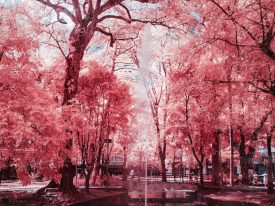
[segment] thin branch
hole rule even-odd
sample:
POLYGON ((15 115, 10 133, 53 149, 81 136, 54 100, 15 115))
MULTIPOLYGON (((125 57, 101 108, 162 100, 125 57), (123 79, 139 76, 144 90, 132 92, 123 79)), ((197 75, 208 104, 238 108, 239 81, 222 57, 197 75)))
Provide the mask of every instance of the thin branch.
POLYGON ((85 16, 86 14, 87 16, 88 12, 86 8, 87 4, 89 6, 88 0, 85 0, 85 1, 82 6, 82 9, 85 16))
POLYGON ((252 82, 248 82, 248 83, 257 89, 263 92, 268 94, 272 94, 274 97, 274 93, 273 95, 271 90, 268 90, 260 87, 256 85, 252 82))
POLYGON ((252 33, 243 25, 241 24, 230 14, 218 3, 214 0, 211 0, 211 2, 215 4, 224 14, 228 16, 233 23, 239 26, 249 35, 251 39, 255 41, 256 45, 259 45, 259 43, 252 33))
POLYGON ((260 132, 268 118, 268 116, 272 114, 273 112, 273 110, 270 110, 269 112, 264 115, 260 122, 259 126, 256 128, 251 137, 252 140, 257 140, 258 138, 258 136, 260 132))
POLYGON ((125 9, 129 19, 132 19, 131 16, 129 9, 123 4, 121 3, 119 3, 117 4, 125 9))
POLYGON ((219 40, 224 42, 232 46, 241 47, 247 47, 254 48, 258 48, 258 46, 252 45, 239 44, 230 42, 229 40, 218 37, 219 38, 213 38, 213 40, 219 40))
POLYGON ((60 5, 51 3, 49 0, 35 0, 45 5, 54 9, 57 13, 61 12, 65 14, 75 23, 77 23, 77 19, 76 18, 69 10, 64 7, 60 5))
POLYGON ((124 21, 128 23, 131 23, 131 19, 128 19, 122 16, 111 15, 107 15, 105 16, 104 16, 98 19, 98 23, 99 23, 106 19, 111 19, 109 18, 114 19, 119 19, 124 21))
MULTIPOLYGON (((65 58, 66 58, 66 55, 62 48, 60 44, 60 42, 53 34, 53 32, 50 32, 46 31, 44 32, 50 35, 50 37, 52 37, 54 41, 55 41, 57 45, 55 45, 50 43, 44 42, 40 42, 46 44, 50 46, 52 46, 60 50, 60 51, 65 58)), ((63 43, 65 43, 64 41, 63 43)))
POLYGON ((161 26, 165 27, 169 29, 171 29, 175 28, 168 25, 163 22, 157 20, 153 21, 155 20, 147 20, 135 19, 131 19, 132 22, 138 22, 146 24, 146 23, 150 23, 152 25, 157 26, 161 26))
POLYGON ((100 8, 101 0, 97 0, 96 5, 96 9, 99 9, 100 8))
POLYGON ((105 35, 110 37, 111 41, 110 39, 110 45, 112 48, 115 41, 112 33, 110 32, 108 32, 99 27, 97 27, 96 26, 95 31, 97 31, 105 35))

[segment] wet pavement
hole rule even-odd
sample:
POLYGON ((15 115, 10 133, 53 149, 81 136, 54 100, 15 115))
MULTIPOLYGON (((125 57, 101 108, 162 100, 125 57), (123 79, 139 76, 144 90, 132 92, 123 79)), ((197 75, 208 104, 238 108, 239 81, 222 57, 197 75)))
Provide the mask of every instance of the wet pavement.
MULTIPOLYGON (((197 193, 194 187, 192 191, 192 189, 184 188, 181 184, 157 183, 152 183, 152 182, 148 184, 147 195, 147 205, 150 206, 177 206, 181 205, 190 206, 194 206, 205 205, 200 203, 196 202, 197 198, 197 193)), ((138 206, 145 205, 145 182, 130 182, 128 195, 129 199, 129 206, 138 206)))

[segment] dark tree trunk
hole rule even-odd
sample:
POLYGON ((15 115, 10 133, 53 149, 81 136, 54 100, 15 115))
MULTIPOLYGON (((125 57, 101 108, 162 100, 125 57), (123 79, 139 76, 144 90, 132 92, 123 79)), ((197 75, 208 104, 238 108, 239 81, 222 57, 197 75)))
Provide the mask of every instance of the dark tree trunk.
POLYGON ((199 165, 200 171, 200 184, 202 187, 204 183, 203 170, 203 163, 202 161, 199 165))
POLYGON ((243 134, 241 134, 240 151, 240 162, 242 178, 242 184, 248 185, 249 183, 249 175, 248 171, 249 159, 248 155, 246 155, 245 150, 245 138, 243 134))
POLYGON ((140 158, 138 172, 138 181, 140 181, 141 177, 141 156, 140 158))
POLYGON ((264 37, 260 46, 260 48, 263 52, 265 54, 273 60, 275 61, 275 53, 274 53, 271 45, 273 37, 274 37, 274 32, 272 30, 274 29, 271 29, 266 33, 265 38, 264 37))
POLYGON ((167 182, 166 174, 165 159, 166 158, 161 157, 161 163, 162 177, 162 182, 167 182))
POLYGON ((125 180, 127 180, 127 172, 126 167, 127 159, 126 146, 124 146, 123 149, 123 155, 124 153, 123 158, 124 158, 123 165, 122 178, 123 182, 125 180))
MULTIPOLYGON (((75 46, 75 51, 71 54, 69 54, 66 58, 66 62, 67 64, 65 80, 64 85, 64 95, 62 105, 66 105, 71 104, 70 100, 72 100, 76 96, 78 88, 78 82, 80 67, 80 61, 82 60, 84 52, 83 41, 82 44, 79 41, 75 46)), ((68 164, 64 163, 61 174, 62 175, 61 180, 61 185, 60 185, 62 193, 73 193, 71 192, 75 190, 74 184, 73 186, 74 169, 71 163, 71 159, 67 158, 65 161, 66 163, 66 160, 68 164)), ((71 147, 67 148, 71 150, 71 147)), ((73 31, 71 34, 72 35, 73 31)))
POLYGON ((65 105, 70 104, 70 100, 72 100, 76 96, 78 89, 78 82, 80 67, 80 62, 82 58, 79 53, 76 53, 71 56, 69 56, 66 58, 67 64, 65 80, 64 85, 64 90, 63 105, 65 105))
POLYGON ((83 58, 85 50, 86 49, 88 44, 93 36, 94 32, 87 33, 87 26, 84 21, 80 28, 77 24, 72 31, 71 31, 69 39, 70 43, 69 48, 69 54, 66 58, 66 62, 67 64, 65 80, 64 85, 64 90, 63 105, 70 104, 70 100, 72 100, 76 96, 78 89, 78 82, 80 67, 80 63, 83 58))
POLYGON ((242 180, 242 184, 247 185, 249 184, 249 171, 248 173, 249 166, 248 168, 249 163, 248 156, 246 155, 242 156, 240 158, 241 163, 240 161, 240 164, 241 168, 242 180))
POLYGON ((96 184, 96 180, 99 170, 99 164, 97 161, 94 165, 92 172, 91 181, 91 185, 95 186, 94 185, 96 184))
POLYGON ((88 169, 87 174, 85 177, 85 190, 88 194, 89 193, 89 189, 90 185, 89 183, 91 175, 92 170, 90 169, 88 169))
POLYGON ((61 175, 62 175, 60 184, 60 188, 63 193, 69 193, 69 194, 76 190, 73 184, 73 179, 75 175, 75 173, 76 167, 72 164, 71 159, 67 158, 64 163, 64 165, 61 169, 61 175))
POLYGON ((273 172, 272 155, 271 147, 272 143, 271 145, 272 139, 272 132, 267 138, 267 142, 268 158, 268 169, 267 167, 268 183, 267 181, 268 192, 269 194, 273 194, 274 193, 273 182, 273 172))
POLYGON ((161 170, 162 182, 167 182, 166 174, 165 159, 165 155, 161 148, 160 144, 158 147, 160 160, 161 166, 161 170))
POLYGON ((189 134, 188 136, 190 143, 192 146, 192 152, 193 154, 195 159, 199 165, 200 171, 200 184, 203 185, 203 167, 204 157, 205 159, 203 152, 203 145, 201 144, 199 149, 199 153, 201 157, 199 158, 193 145, 193 141, 191 135, 189 134))
POLYGON ((94 185, 96 184, 96 179, 99 172, 100 166, 100 162, 102 154, 103 145, 102 145, 99 143, 100 144, 98 149, 95 162, 92 172, 91 180, 91 184, 94 185))
POLYGON ((212 155, 212 184, 215 185, 220 185, 221 181, 221 171, 220 154, 220 136, 219 131, 216 131, 215 134, 215 140, 213 144, 212 145, 213 150, 214 148, 215 153, 213 154, 212 155))

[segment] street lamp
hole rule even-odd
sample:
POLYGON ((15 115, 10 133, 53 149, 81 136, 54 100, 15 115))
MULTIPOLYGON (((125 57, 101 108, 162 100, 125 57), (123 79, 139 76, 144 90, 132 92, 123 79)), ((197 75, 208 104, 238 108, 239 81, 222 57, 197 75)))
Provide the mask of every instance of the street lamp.
POLYGON ((107 186, 107 190, 108 189, 109 181, 109 177, 108 173, 109 175, 108 171, 109 159, 109 144, 112 143, 112 139, 106 138, 105 140, 104 138, 104 143, 108 144, 107 145, 107 160, 106 164, 107 176, 107 184, 106 182, 107 186))

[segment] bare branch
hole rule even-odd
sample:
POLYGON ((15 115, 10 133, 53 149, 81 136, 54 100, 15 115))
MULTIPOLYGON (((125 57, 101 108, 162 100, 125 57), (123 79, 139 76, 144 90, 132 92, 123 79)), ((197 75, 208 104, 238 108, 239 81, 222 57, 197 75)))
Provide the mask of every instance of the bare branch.
POLYGON ((77 18, 78 23, 81 23, 82 19, 81 9, 80 8, 79 1, 77 0, 72 0, 75 12, 76 20, 77 18))
POLYGON ((268 116, 272 114, 273 112, 273 110, 271 110, 263 116, 258 127, 256 128, 252 135, 251 139, 253 140, 257 140, 258 138, 258 136, 260 132, 268 118, 268 116))
MULTIPOLYGON (((273 27, 275 23, 275 21, 274 20, 272 25, 271 23, 270 29, 266 34, 265 32, 265 28, 263 22, 264 22, 263 19, 262 7, 260 2, 259 0, 259 4, 260 10, 256 12, 260 14, 260 17, 261 23, 254 21, 255 24, 260 26, 262 30, 262 39, 258 41, 258 37, 249 30, 249 26, 246 26, 242 24, 235 18, 234 17, 231 12, 228 11, 219 4, 220 3, 214 0, 211 0, 211 2, 219 8, 232 22, 234 24, 241 28, 255 43, 256 46, 262 50, 262 52, 273 60, 275 60, 275 54, 271 47, 271 42, 273 38, 275 35, 273 31, 273 27)), ((253 20, 249 19, 247 19, 251 21, 253 20)))
POLYGON ((175 28, 168 25, 161 21, 155 20, 147 20, 135 19, 131 19, 132 22, 138 22, 146 24, 146 23, 150 23, 152 25, 157 26, 161 26, 165 27, 169 29, 171 29, 175 28))
POLYGON ((77 19, 76 18, 69 10, 62 6, 58 4, 54 4, 52 3, 48 0, 35 0, 45 5, 54 9, 57 13, 61 12, 65 14, 75 23, 77 23, 77 19))
POLYGON ((111 41, 110 39, 110 46, 113 47, 113 45, 115 41, 115 40, 112 33, 110 32, 108 32, 99 27, 97 27, 96 26, 95 31, 97 31, 105 35, 110 37, 111 41))
POLYGON ((230 14, 217 2, 215 0, 211 0, 211 2, 213 2, 224 14, 228 16, 233 23, 239 26, 249 35, 251 39, 255 41, 256 45, 259 45, 259 43, 257 39, 255 37, 245 26, 241 24, 230 14))
POLYGON ((217 37, 219 38, 213 38, 213 40, 219 40, 224 42, 232 46, 241 47, 247 47, 258 48, 258 46, 252 45, 239 44, 231 42, 229 40, 221 38, 217 37))
POLYGON ((106 19, 111 19, 109 18, 115 19, 119 19, 124 21, 128 23, 131 23, 131 19, 127 19, 127 18, 121 16, 111 15, 108 15, 104 16, 99 19, 98 18, 98 23, 99 23, 105 20, 106 19))
MULTIPOLYGON (((96 9, 99 9, 100 8, 101 0, 97 0, 96 5, 96 9)), ((107 4, 109 2, 108 0, 107 4)), ((112 1, 111 0, 111 2, 112 2, 112 1)))
POLYGON ((89 7, 88 1, 86 0, 85 1, 82 6, 82 9, 85 16, 86 14, 87 16, 88 12, 86 8, 87 4, 89 7))
POLYGON ((55 11, 57 15, 57 22, 59 22, 63 24, 67 24, 67 22, 62 18, 60 18, 60 12, 56 10, 55 11))
POLYGON ((129 19, 131 19, 131 15, 129 10, 124 4, 120 3, 117 4, 125 9, 129 19))
POLYGON ((257 89, 265 93, 270 94, 274 96, 274 94, 272 88, 269 89, 269 90, 258 86, 256 85, 252 82, 248 82, 248 83, 257 89))
POLYGON ((48 44, 46 45, 52 46, 60 50, 61 54, 65 57, 66 60, 66 55, 62 48, 60 43, 67 43, 63 41, 58 39, 53 33, 55 32, 53 31, 43 31, 46 33, 55 41, 56 45, 48 42, 39 42, 41 43, 48 44))

